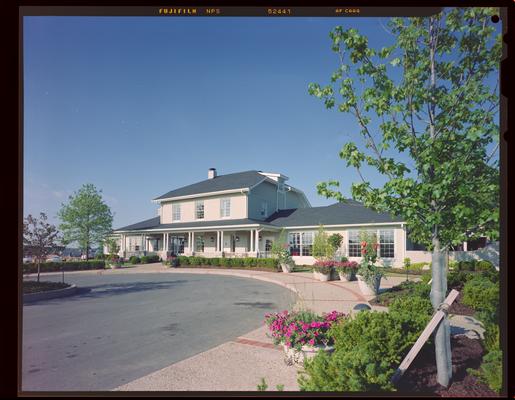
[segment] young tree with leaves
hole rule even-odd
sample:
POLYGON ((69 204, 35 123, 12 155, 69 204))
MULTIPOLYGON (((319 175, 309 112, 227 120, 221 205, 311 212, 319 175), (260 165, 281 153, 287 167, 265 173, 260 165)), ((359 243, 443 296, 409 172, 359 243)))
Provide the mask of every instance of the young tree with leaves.
POLYGON ((24 255, 32 257, 35 261, 37 265, 37 282, 40 282, 40 265, 46 258, 46 257, 54 252, 60 247, 58 243, 60 239, 59 232, 55 226, 47 222, 47 217, 45 213, 40 213, 39 219, 29 214, 25 219, 23 225, 23 235, 24 255))
MULTIPOLYGON (((490 17, 498 12, 493 8, 454 8, 429 17, 405 18, 392 18, 387 25, 395 39, 391 46, 380 49, 370 48, 367 38, 354 29, 335 28, 330 34, 333 51, 339 55, 340 65, 328 85, 310 84, 308 93, 324 100, 327 108, 337 107, 340 112, 351 114, 357 121, 361 143, 347 142, 339 154, 348 167, 355 167, 362 181, 353 183, 351 189, 352 197, 370 208, 403 217, 410 228, 410 238, 432 250, 432 277, 431 302, 436 310, 444 300, 447 289, 445 254, 451 246, 483 235, 495 240, 498 236, 499 220, 499 167, 497 154, 499 135, 497 119, 499 106, 498 71, 501 55, 501 35, 496 33, 490 17), (386 179, 383 186, 373 185, 365 176, 364 166, 374 168, 386 179)), ((451 377, 450 323, 446 317, 436 330, 435 341, 438 382, 446 387, 451 377)), ((318 184, 318 193, 344 201, 344 196, 338 191, 339 181, 329 181, 318 184)))
POLYGON ((86 259, 89 259, 89 250, 93 244, 102 243, 106 237, 112 230, 112 225, 113 217, 110 209, 108 205, 104 203, 100 191, 92 184, 84 184, 74 195, 70 196, 68 204, 62 204, 62 209, 57 213, 62 222, 58 227, 63 231, 65 243, 78 242, 79 246, 86 254, 86 259))

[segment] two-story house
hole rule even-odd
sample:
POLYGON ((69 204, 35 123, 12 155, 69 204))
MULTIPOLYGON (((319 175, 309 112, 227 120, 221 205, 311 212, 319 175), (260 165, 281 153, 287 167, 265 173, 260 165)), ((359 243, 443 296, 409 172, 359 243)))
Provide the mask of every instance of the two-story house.
MULTIPOLYGON (((272 245, 283 228, 287 232, 291 256, 297 264, 311 265, 315 261, 312 255, 313 240, 321 223, 328 234, 340 233, 343 238, 339 254, 353 260, 360 261, 360 230, 375 232, 380 243, 379 253, 383 264, 401 267, 405 257, 411 258, 411 262, 430 261, 430 253, 417 249, 407 238, 407 227, 402 219, 383 213, 376 212, 353 200, 320 207, 313 207, 302 191, 286 183, 289 178, 285 175, 254 170, 217 176, 216 169, 210 168, 206 180, 172 190, 154 199, 158 206, 158 216, 150 219, 114 230, 113 235, 119 239, 121 257, 157 253, 163 258, 170 254, 197 255, 208 257, 269 257, 272 245)), ((470 258, 466 252, 456 252, 456 258, 470 258)))

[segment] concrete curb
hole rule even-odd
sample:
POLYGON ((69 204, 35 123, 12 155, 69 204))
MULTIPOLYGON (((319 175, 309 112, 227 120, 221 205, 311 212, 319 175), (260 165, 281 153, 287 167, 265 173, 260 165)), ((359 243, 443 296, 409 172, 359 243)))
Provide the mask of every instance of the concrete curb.
POLYGON ((25 294, 23 296, 23 302, 26 303, 49 299, 65 297, 70 296, 76 293, 78 289, 76 285, 72 285, 66 288, 49 291, 41 292, 37 293, 25 294))

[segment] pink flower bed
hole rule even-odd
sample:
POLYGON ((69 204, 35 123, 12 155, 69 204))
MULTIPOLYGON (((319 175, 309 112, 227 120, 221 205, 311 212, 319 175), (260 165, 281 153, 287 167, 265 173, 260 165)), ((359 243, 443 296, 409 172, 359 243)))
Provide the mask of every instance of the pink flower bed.
POLYGON ((327 332, 332 325, 344 319, 346 314, 335 311, 320 316, 310 312, 289 312, 285 310, 279 313, 265 314, 265 321, 270 331, 270 335, 274 341, 274 344, 282 344, 300 350, 302 346, 307 345, 313 346, 322 345, 328 345, 332 344, 332 340, 328 337, 327 332))

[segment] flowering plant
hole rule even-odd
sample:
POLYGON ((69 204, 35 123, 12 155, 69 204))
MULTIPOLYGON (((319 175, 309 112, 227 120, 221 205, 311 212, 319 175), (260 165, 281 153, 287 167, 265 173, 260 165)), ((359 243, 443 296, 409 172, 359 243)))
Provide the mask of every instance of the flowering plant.
POLYGON ((271 313, 265 315, 265 322, 270 331, 270 336, 273 340, 275 344, 283 344, 287 347, 299 350, 305 345, 313 346, 322 345, 330 345, 334 342, 326 333, 332 325, 343 320, 347 315, 336 311, 324 314, 321 316, 311 312, 303 311, 294 312, 290 313, 286 310, 279 313, 271 313))
POLYGON ((374 288, 376 281, 385 275, 381 268, 375 265, 378 257, 379 242, 378 244, 376 235, 368 236, 364 234, 362 235, 361 248, 362 260, 357 273, 362 277, 369 287, 374 288))
POLYGON ((313 270, 319 273, 326 274, 330 274, 336 262, 334 261, 319 261, 321 260, 317 261, 313 264, 313 270))
POLYGON ((338 272, 345 273, 356 272, 358 268, 358 263, 355 261, 342 261, 344 262, 339 262, 335 263, 335 267, 338 272))

